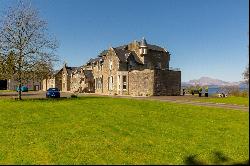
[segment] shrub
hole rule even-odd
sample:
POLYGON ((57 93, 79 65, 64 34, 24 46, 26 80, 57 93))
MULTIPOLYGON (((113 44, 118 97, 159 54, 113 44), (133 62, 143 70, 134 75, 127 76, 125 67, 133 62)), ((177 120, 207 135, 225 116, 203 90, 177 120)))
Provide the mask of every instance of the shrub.
POLYGON ((202 87, 199 87, 198 89, 198 93, 201 93, 202 91, 202 87))
POLYGON ((206 93, 208 93, 208 87, 206 87, 205 90, 206 93))
POLYGON ((250 91, 246 90, 241 91, 239 87, 240 86, 223 86, 225 87, 221 87, 220 90, 221 91, 226 92, 224 93, 228 94, 232 96, 241 97, 247 97, 249 96, 249 92, 250 91))
POLYGON ((71 98, 77 98, 77 95, 73 94, 72 93, 71 98))

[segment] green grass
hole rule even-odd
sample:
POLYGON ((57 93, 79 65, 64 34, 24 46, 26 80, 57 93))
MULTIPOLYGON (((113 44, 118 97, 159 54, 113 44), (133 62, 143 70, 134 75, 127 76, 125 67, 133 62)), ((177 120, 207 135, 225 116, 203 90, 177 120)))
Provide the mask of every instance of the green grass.
POLYGON ((26 100, 22 101, 4 100, 0 100, 0 164, 198 164, 204 163, 207 164, 222 164, 241 163, 249 160, 249 113, 241 111, 210 108, 198 106, 182 105, 164 102, 102 97, 83 97, 83 98, 60 100, 26 100))
POLYGON ((0 94, 2 92, 17 92, 14 90, 0 90, 0 94))
POLYGON ((222 98, 217 97, 205 98, 206 97, 199 98, 196 100, 203 102, 221 103, 230 104, 234 104, 238 105, 249 106, 249 98, 245 97, 241 97, 232 96, 228 97, 222 98))

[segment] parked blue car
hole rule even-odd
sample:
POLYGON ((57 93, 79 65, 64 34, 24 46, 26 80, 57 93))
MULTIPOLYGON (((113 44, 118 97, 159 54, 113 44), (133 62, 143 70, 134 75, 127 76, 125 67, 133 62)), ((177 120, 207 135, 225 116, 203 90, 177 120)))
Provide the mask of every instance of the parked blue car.
POLYGON ((49 88, 46 93, 46 98, 60 98, 60 92, 58 88, 49 88))
POLYGON ((17 87, 16 91, 19 92, 20 89, 21 91, 22 92, 28 92, 28 87, 24 86, 21 86, 21 88, 17 87))

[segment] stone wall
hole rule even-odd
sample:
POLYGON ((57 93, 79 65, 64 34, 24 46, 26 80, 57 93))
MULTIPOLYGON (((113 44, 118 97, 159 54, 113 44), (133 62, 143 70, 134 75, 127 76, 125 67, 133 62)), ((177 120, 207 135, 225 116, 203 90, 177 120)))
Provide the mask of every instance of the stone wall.
POLYGON ((165 52, 161 52, 152 50, 148 50, 148 54, 143 56, 145 57, 144 58, 145 68, 152 69, 157 69, 155 68, 162 69, 168 69, 169 67, 170 56, 169 54, 165 52))
POLYGON ((7 89, 10 90, 16 90, 19 84, 16 80, 12 79, 8 79, 7 82, 7 89))
POLYGON ((58 88, 61 92, 62 90, 62 71, 59 71, 55 76, 55 88, 58 88))
MULTIPOLYGON (((35 81, 31 80, 23 80, 22 82, 22 86, 24 86, 28 87, 29 90, 42 90, 42 80, 41 82, 34 80, 35 81)), ((9 79, 8 81, 7 79, 7 89, 10 90, 16 90, 19 85, 19 82, 13 79, 9 79)))
POLYGON ((164 96, 165 95, 180 95, 181 87, 181 73, 180 71, 164 70, 155 70, 154 79, 154 91, 153 95, 157 95, 156 96, 160 95, 164 96))
POLYGON ((181 72, 179 71, 165 70, 154 70, 147 69, 143 70, 140 70, 142 71, 136 70, 130 71, 128 74, 128 86, 129 90, 127 94, 134 96, 149 96, 153 95, 155 96, 162 95, 160 96, 173 95, 180 95, 181 87, 181 72))
POLYGON ((49 78, 47 79, 43 79, 42 84, 42 90, 45 91, 46 91, 50 88, 55 88, 55 78, 49 78))
POLYGON ((153 95, 154 89, 153 91, 154 85, 154 70, 146 69, 141 71, 137 70, 134 70, 128 73, 129 91, 129 95, 136 96, 149 96, 153 95))
POLYGON ((82 70, 81 72, 73 73, 72 74, 71 81, 70 86, 71 84, 71 88, 70 90, 71 92, 88 93, 93 93, 94 91, 93 78, 86 78, 86 77, 82 70))

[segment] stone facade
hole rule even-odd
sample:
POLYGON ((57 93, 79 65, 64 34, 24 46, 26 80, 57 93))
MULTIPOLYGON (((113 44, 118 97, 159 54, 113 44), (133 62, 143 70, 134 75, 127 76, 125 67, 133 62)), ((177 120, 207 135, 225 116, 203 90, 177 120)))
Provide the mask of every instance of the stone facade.
POLYGON ((91 70, 84 70, 83 68, 79 68, 75 70, 74 70, 71 75, 71 84, 70 82, 71 88, 71 92, 88 93, 93 93, 94 91, 94 78, 91 70))
POLYGON ((45 91, 50 88, 55 88, 56 87, 55 84, 55 78, 46 78, 48 79, 44 79, 42 82, 42 86, 43 84, 42 90, 45 91))
MULTIPOLYGON (((28 87, 29 90, 32 90, 37 91, 42 90, 42 83, 40 81, 36 80, 23 80, 22 82, 22 86, 24 86, 28 87)), ((18 88, 19 84, 17 80, 15 79, 10 79, 6 80, 0 80, 0 81, 4 81, 4 86, 2 87, 0 87, 0 89, 7 90, 16 90, 18 88)))
POLYGON ((133 96, 149 96, 154 95, 154 87, 155 75, 154 70, 146 69, 142 71, 136 70, 132 70, 134 71, 129 72, 128 79, 129 77, 129 85, 128 83, 129 94, 133 96))
POLYGON ((50 88, 59 88, 57 89, 62 90, 62 69, 58 71, 56 71, 50 76, 44 79, 43 78, 42 85, 42 90, 45 91, 49 89, 50 88))
POLYGON ((160 96, 164 95, 168 95, 175 96, 180 95, 181 91, 181 73, 180 71, 166 70, 155 70, 154 77, 154 91, 153 95, 160 96))
POLYGON ((85 65, 79 68, 73 67, 69 67, 65 64, 61 70, 55 75, 53 83, 51 83, 63 91, 80 92, 101 94, 114 95, 150 96, 153 95, 180 95, 181 85, 181 71, 177 70, 169 70, 170 53, 165 49, 155 45, 148 44, 144 38, 142 41, 134 41, 125 45, 117 47, 112 47, 100 53, 98 57, 94 59, 90 59, 85 65))
POLYGON ((99 94, 118 95, 148 96, 153 95, 180 95, 181 83, 181 71, 169 70, 170 53, 163 48, 159 47, 159 46, 147 44, 146 40, 144 38, 141 42, 135 41, 126 45, 118 47, 112 47, 107 50, 103 51, 97 59, 92 59, 87 63, 86 68, 91 69, 93 73, 95 85, 95 93, 99 94))
POLYGON ((48 77, 42 81, 43 86, 42 90, 45 91, 49 89, 50 88, 57 88, 61 91, 68 92, 66 91, 70 91, 70 82, 71 76, 70 78, 71 73, 74 68, 72 70, 72 67, 68 67, 65 63, 63 67, 64 68, 62 68, 54 73, 53 75, 48 77))

